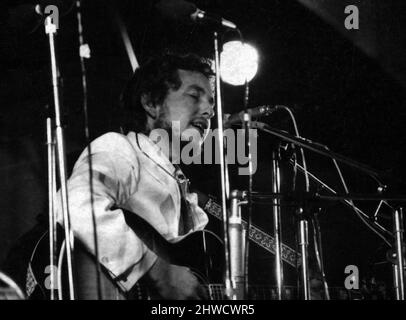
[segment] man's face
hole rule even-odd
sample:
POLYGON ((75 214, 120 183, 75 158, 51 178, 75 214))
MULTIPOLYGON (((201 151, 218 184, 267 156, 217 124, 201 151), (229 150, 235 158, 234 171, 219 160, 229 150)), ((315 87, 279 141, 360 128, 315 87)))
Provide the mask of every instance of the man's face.
POLYGON ((210 129, 210 119, 214 114, 213 108, 214 106, 214 100, 211 86, 209 80, 202 74, 198 72, 183 70, 179 70, 178 72, 182 84, 178 90, 169 89, 167 96, 162 104, 158 106, 159 110, 159 115, 154 127, 169 130, 173 139, 178 139, 178 141, 190 141, 192 136, 192 142, 200 149, 207 133, 207 129, 210 129), (175 127, 172 123, 176 123, 175 127))

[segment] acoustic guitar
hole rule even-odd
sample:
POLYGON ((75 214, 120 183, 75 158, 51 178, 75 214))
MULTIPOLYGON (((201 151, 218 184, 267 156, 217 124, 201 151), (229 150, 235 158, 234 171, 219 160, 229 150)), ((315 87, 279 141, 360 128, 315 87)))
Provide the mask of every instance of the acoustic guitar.
MULTIPOLYGON (((176 243, 168 242, 151 226, 144 220, 135 214, 125 214, 126 220, 130 227, 134 227, 135 231, 151 250, 170 263, 189 267, 199 280, 201 284, 205 289, 210 300, 226 300, 225 289, 223 283, 223 243, 218 236, 209 231, 199 231, 192 233, 176 243)), ((97 263, 93 255, 88 252, 79 241, 75 239, 74 249, 75 295, 78 300, 93 300, 101 298, 107 300, 132 300, 161 299, 146 277, 141 278, 129 293, 123 290, 107 269, 101 266, 100 282, 97 278, 97 263), (98 282, 101 287, 102 297, 98 296, 98 282)), ((30 299, 42 299, 49 300, 51 295, 50 280, 49 247, 48 232, 45 232, 36 244, 30 260, 27 284, 32 287, 28 291, 30 299)), ((60 281, 55 278, 56 287, 53 292, 58 299, 68 299, 69 295, 67 290, 68 286, 66 270, 67 270, 63 245, 63 229, 58 226, 58 253, 62 257, 59 268, 54 265, 54 270, 60 273, 60 281)), ((249 285, 249 298, 255 300, 277 300, 277 295, 276 287, 267 285, 249 285)), ((362 294, 356 290, 349 290, 339 287, 330 288, 330 296, 334 299, 345 300, 363 299, 362 294)), ((284 300, 295 300, 301 298, 296 286, 284 286, 283 291, 284 300)), ((323 294, 312 289, 312 299, 323 299, 323 294)))
MULTIPOLYGON (((224 298, 224 289, 220 284, 223 280, 223 253, 222 240, 211 231, 200 231, 192 233, 178 243, 171 243, 167 241, 151 226, 145 220, 134 214, 123 210, 127 223, 154 253, 171 263, 189 267, 207 289, 210 297, 224 298)), ((97 299, 97 286, 100 281, 104 298, 113 299, 144 298, 154 296, 150 293, 146 294, 144 288, 149 287, 142 282, 148 282, 141 279, 133 291, 128 295, 117 283, 107 269, 101 266, 101 279, 97 281, 97 264, 95 259, 76 238, 74 252, 76 288, 76 293, 79 299, 97 299)), ((45 232, 38 241, 32 254, 29 266, 27 280, 27 294, 34 299, 49 299, 51 295, 51 267, 55 271, 54 275, 60 273, 59 285, 63 289, 54 291, 55 297, 59 292, 59 298, 67 297, 66 291, 67 285, 66 263, 65 259, 60 259, 60 268, 49 264, 49 247, 48 232, 45 232)), ((274 238, 256 226, 251 224, 249 239, 270 253, 275 253, 274 238)), ((207 213, 218 219, 222 219, 221 206, 214 199, 200 192, 195 190, 198 194, 199 204, 207 213)), ((283 244, 282 256, 283 260, 292 266, 296 266, 297 252, 283 244)), ((63 257, 64 246, 62 241, 64 233, 61 227, 58 227, 57 248, 58 256, 63 257)), ((58 277, 54 277, 54 282, 58 284, 58 277)), ((247 222, 243 221, 244 226, 247 222)))
MULTIPOLYGON (((169 242, 161 235, 147 222, 137 215, 123 210, 127 224, 132 228, 137 235, 147 246, 151 250, 161 258, 172 264, 189 267, 206 289, 209 297, 214 297, 213 288, 209 284, 222 282, 223 268, 223 247, 222 240, 216 235, 209 231, 197 231, 188 235, 180 241, 175 243, 169 242)), ((101 286, 102 298, 110 300, 135 299, 160 299, 150 284, 147 278, 142 278, 130 292, 125 292, 107 269, 101 266, 100 282, 97 278, 97 263, 95 257, 86 250, 82 243, 75 238, 74 243, 74 266, 75 294, 77 299, 98 299, 98 282, 101 286)), ((59 299, 68 299, 67 265, 64 250, 63 229, 58 225, 57 249, 59 260, 59 266, 49 266, 49 243, 48 232, 44 233, 36 244, 30 260, 27 283, 29 287, 27 291, 31 299, 50 299, 51 295, 50 278, 51 267, 55 269, 55 274, 59 274, 55 279, 56 286, 54 293, 59 299)), ((218 297, 218 290, 215 295, 218 297)))
MULTIPOLYGON (((161 235, 147 222, 139 216, 123 209, 126 222, 150 250, 169 263, 189 267, 199 280, 202 286, 206 289, 208 297, 213 300, 225 300, 225 291, 223 283, 224 249, 222 241, 218 236, 207 230, 194 232, 188 235, 178 242, 173 243, 168 241, 161 235)), ((74 268, 75 290, 76 299, 84 300, 89 299, 94 300, 100 298, 110 300, 141 299, 156 299, 160 298, 146 277, 140 279, 133 289, 127 292, 119 285, 117 281, 109 271, 97 262, 94 256, 88 252, 81 242, 74 239, 74 268), (101 271, 99 280, 97 269, 98 265, 101 271), (102 292, 101 298, 97 292, 102 292)), ((58 226, 57 235, 57 247, 58 265, 51 266, 49 262, 49 242, 48 231, 44 232, 36 244, 31 256, 28 269, 26 291, 30 299, 43 299, 47 300, 51 298, 51 267, 56 275, 54 279, 55 286, 53 294, 58 299, 68 299, 67 265, 64 250, 64 233, 62 227, 58 226)), ((250 299, 276 299, 276 288, 272 286, 259 285, 249 287, 249 295, 250 299)), ((255 226, 251 226, 250 239, 271 253, 273 248, 266 240, 272 241, 271 237, 255 226), (259 231, 260 236, 255 237, 259 231)), ((205 201, 201 204, 207 212, 220 218, 219 207, 213 200, 198 196, 205 201)), ((296 286, 284 286, 284 299, 297 299, 298 295, 296 286)), ((285 246, 285 262, 292 264, 295 253, 291 248, 285 246)))

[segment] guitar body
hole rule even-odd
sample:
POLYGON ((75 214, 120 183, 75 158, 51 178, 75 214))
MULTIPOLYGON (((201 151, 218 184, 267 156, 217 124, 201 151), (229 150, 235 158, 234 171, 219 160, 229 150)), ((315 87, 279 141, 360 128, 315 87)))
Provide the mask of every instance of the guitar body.
MULTIPOLYGON (((220 239, 213 233, 206 231, 200 231, 192 233, 176 243, 170 243, 155 231, 148 230, 148 226, 143 226, 138 234, 144 237, 145 242, 157 255, 171 263, 189 267, 198 278, 212 300, 225 300, 223 280, 223 260, 224 248, 220 239)), ((74 260, 75 298, 82 300, 94 300, 99 299, 98 292, 97 267, 98 265, 94 256, 87 251, 79 241, 75 239, 74 260)), ((49 300, 51 296, 50 284, 49 243, 48 232, 44 232, 38 241, 30 259, 29 272, 31 279, 26 281, 36 284, 29 295, 29 299, 49 300)), ((141 278, 130 292, 125 292, 111 276, 107 269, 100 265, 101 272, 100 277, 100 282, 102 290, 102 300, 134 300, 161 299, 151 286, 146 278, 141 278)), ((63 229, 58 227, 58 236, 57 255, 62 257, 61 262, 61 290, 54 290, 55 300, 61 295, 60 299, 69 299, 68 289, 66 255, 63 249, 63 229)), ((276 300, 276 287, 266 285, 250 286, 250 298, 254 300, 276 300)), ((333 299, 339 299, 343 292, 351 299, 362 299, 362 295, 355 291, 350 291, 343 288, 330 288, 330 293, 333 299)), ((299 295, 295 286, 284 286, 284 299, 291 300, 299 299, 299 295)), ((312 299, 323 299, 322 294, 312 290, 312 299)), ((58 270, 54 266, 55 274, 58 270)), ((57 283, 57 276, 54 281, 57 283)))
MULTIPOLYGON (((143 232, 149 234, 149 239, 144 242, 159 256, 173 264, 189 267, 204 286, 210 283, 221 283, 223 278, 223 256, 224 250, 221 240, 213 233, 206 231, 199 231, 192 233, 176 243, 170 243, 155 231, 155 233, 145 232, 145 228, 138 226, 143 232)), ((98 293, 97 264, 95 257, 87 251, 79 241, 75 239, 74 248, 74 264, 75 298, 82 300, 89 300, 99 299, 98 293)), ((30 295, 30 299, 51 299, 50 273, 49 235, 46 231, 38 241, 30 260, 30 274, 36 284, 34 289, 30 295)), ((101 269, 100 280, 102 296, 104 300, 158 299, 160 298, 144 277, 129 292, 125 292, 112 277, 107 269, 100 265, 101 269)), ((62 299, 69 299, 66 254, 64 248, 62 227, 58 227, 57 259, 61 258, 60 282, 61 290, 54 290, 55 298, 58 299, 58 293, 62 299)), ((58 277, 54 276, 55 282, 58 288, 58 277)), ((56 275, 59 267, 53 266, 56 275)))

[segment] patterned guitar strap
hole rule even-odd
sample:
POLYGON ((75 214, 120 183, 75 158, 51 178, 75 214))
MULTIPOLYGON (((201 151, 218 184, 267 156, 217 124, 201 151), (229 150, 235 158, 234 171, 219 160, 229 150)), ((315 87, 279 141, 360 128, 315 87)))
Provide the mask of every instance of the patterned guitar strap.
POLYGON ((185 234, 194 227, 190 203, 186 199, 186 195, 189 191, 190 182, 187 178, 182 171, 178 165, 174 165, 176 169, 175 174, 176 181, 177 181, 181 196, 181 210, 179 222, 179 235, 185 234))

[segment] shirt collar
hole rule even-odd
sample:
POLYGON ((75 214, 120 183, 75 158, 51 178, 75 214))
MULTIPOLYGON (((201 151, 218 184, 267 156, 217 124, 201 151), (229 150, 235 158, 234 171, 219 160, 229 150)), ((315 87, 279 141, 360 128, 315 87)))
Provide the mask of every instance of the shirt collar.
POLYGON ((149 138, 149 137, 142 133, 128 132, 127 136, 137 148, 144 152, 152 159, 162 166, 172 174, 174 174, 176 169, 174 165, 170 161, 169 159, 162 150, 159 145, 149 138), (137 136, 138 138, 138 145, 137 142, 137 136))

